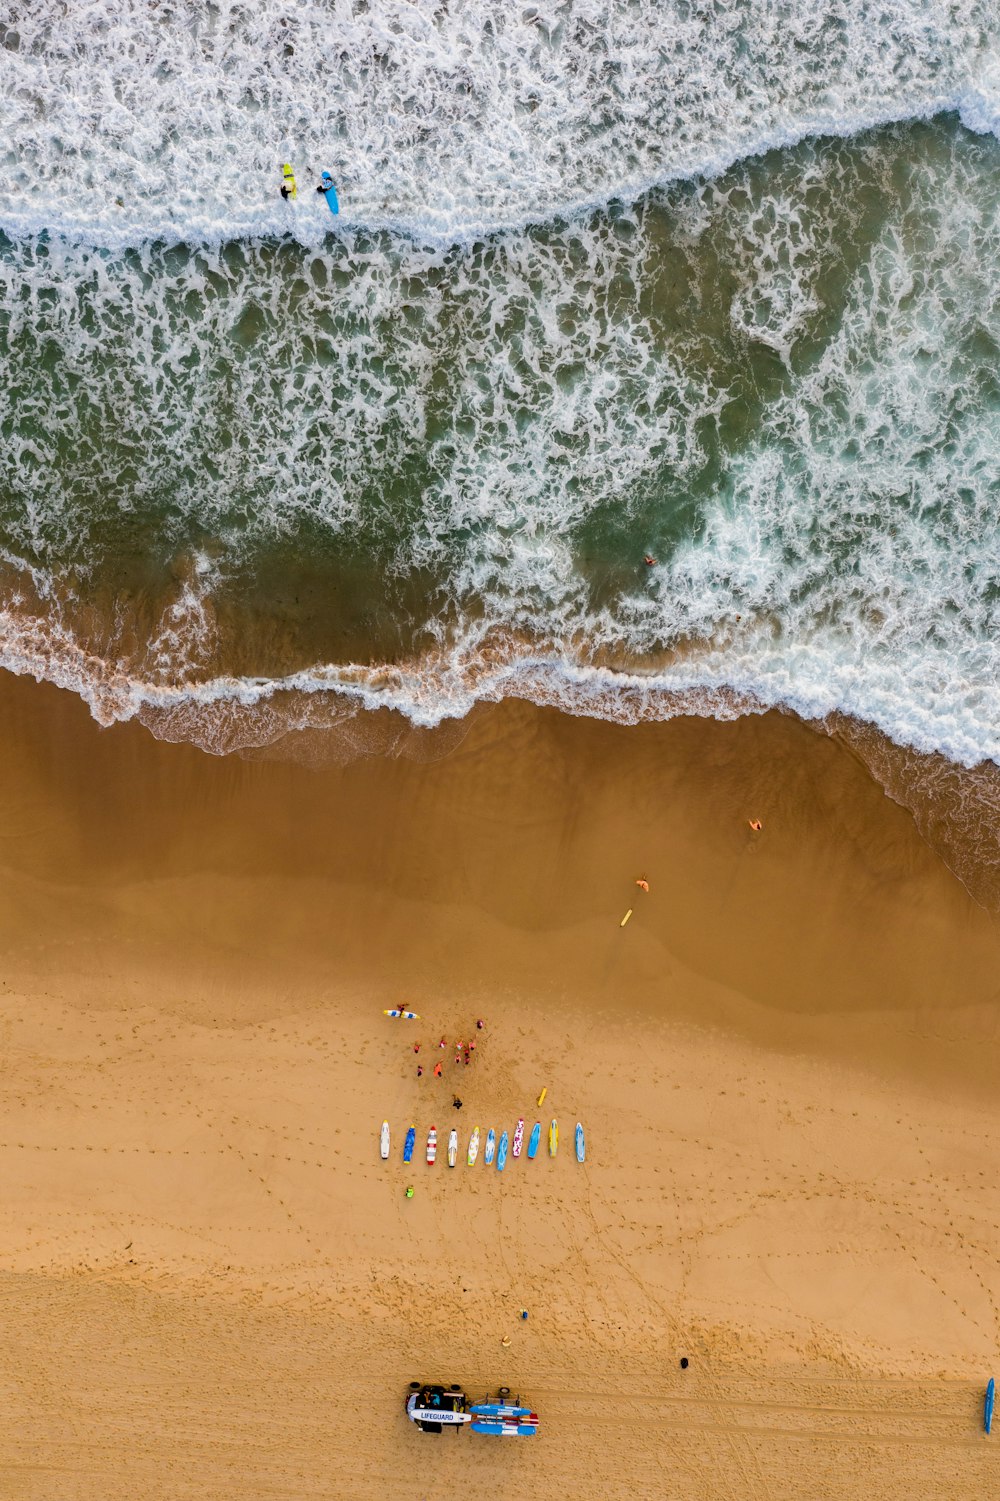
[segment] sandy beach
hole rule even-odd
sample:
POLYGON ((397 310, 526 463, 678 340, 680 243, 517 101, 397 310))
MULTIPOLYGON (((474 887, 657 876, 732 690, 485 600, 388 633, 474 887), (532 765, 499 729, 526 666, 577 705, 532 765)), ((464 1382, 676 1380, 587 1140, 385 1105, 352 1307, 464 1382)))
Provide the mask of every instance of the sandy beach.
POLYGON ((996 1259, 1000 1206, 991 1142, 998 1057, 998 931, 845 746, 786 716, 618 728, 513 703, 481 710, 410 757, 367 756, 327 768, 223 758, 155 741, 136 723, 100 731, 76 698, 9 676, 0 683, 0 1022, 2 1029, 0 1256, 0 1495, 33 1498, 239 1498, 840 1497, 882 1497, 985 1498, 1000 1483, 1000 1465, 981 1429, 981 1400, 1000 1336, 996 1259), (531 1442, 419 1434, 402 1413, 410 1379, 459 1381, 475 1394, 505 1383, 536 1407, 543 1427, 531 1442), (560 1119, 560 1154, 495 1170, 463 1165, 469 1130, 560 1119), (462 1132, 461 1166, 426 1168, 421 1147, 429 1125, 462 1132), (436 1043, 475 1035, 479 1046, 468 1068, 436 1043), (399 1155, 408 1123, 418 1125, 417 1162, 405 1169, 399 1155), (587 1127, 587 1164, 572 1160, 572 1125, 587 1127), (380 1014, 401 1001, 423 1017, 404 1026, 380 1014), (382 1117, 394 1133, 390 1162, 378 1160, 382 1117))

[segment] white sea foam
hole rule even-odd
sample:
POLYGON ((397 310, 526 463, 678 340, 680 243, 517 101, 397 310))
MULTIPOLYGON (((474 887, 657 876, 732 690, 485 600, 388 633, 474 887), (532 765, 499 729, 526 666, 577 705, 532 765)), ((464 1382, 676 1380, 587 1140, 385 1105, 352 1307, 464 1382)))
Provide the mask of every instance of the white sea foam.
POLYGON ((50 230, 116 249, 148 239, 205 243, 289 233, 318 244, 332 227, 325 202, 311 190, 321 168, 330 168, 340 183, 345 225, 400 229, 439 244, 468 239, 620 198, 630 202, 656 184, 722 171, 745 156, 821 134, 847 135, 878 124, 958 109, 970 130, 997 130, 996 10, 992 0, 742 0, 726 5, 598 0, 534 0, 514 6, 494 0, 420 6, 409 0, 256 1, 253 6, 186 0, 160 7, 145 0, 93 0, 69 6, 53 0, 23 0, 0 33, 0 227, 20 236, 50 230), (298 204, 286 207, 277 196, 281 161, 295 163, 303 188, 298 204))

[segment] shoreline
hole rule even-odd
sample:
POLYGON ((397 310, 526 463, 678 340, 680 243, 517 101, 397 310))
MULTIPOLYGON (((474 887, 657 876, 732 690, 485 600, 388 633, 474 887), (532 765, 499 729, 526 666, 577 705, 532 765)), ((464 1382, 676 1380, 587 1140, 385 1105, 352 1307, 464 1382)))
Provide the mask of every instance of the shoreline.
MULTIPOLYGON (((575 668, 544 662, 527 643, 512 637, 481 645, 459 666, 443 652, 396 662, 295 670, 280 678, 213 676, 206 659, 204 678, 170 684, 135 677, 123 657, 103 660, 96 638, 87 650, 61 627, 54 632, 40 621, 15 623, 7 611, 8 640, 0 672, 76 695, 100 728, 132 723, 167 744, 189 745, 212 756, 295 762, 322 770, 372 756, 438 760, 463 742, 484 715, 550 712, 619 730, 653 731, 659 725, 692 718, 721 723, 779 715, 843 744, 891 799, 910 813, 922 838, 984 910, 1000 914, 1000 871, 994 831, 1000 827, 1000 764, 987 759, 971 765, 894 740, 875 723, 839 709, 812 716, 787 701, 769 703, 754 690, 710 682, 670 686, 651 660, 628 668, 597 662, 575 668), (421 723, 418 710, 429 681, 436 684, 448 713, 439 703, 433 723, 421 723)), ((211 604, 185 587, 179 614, 211 636, 217 626, 211 604)), ((665 654, 659 667, 685 659, 684 651, 665 654)), ((165 608, 159 635, 166 639, 170 609, 165 608)))
POLYGON ((684 1496, 706 1499, 757 1474, 768 1496, 854 1497, 859 1445, 883 1496, 975 1494, 987 1471, 973 1400, 997 1345, 992 1250, 1000 1209, 990 1145, 997 1051, 995 922, 976 906, 844 746, 781 714, 726 724, 696 720, 621 729, 514 704, 480 712, 439 760, 361 758, 337 769, 213 757, 153 740, 135 723, 100 731, 77 700, 49 687, 3 677, 0 1012, 7 1087, 0 1098, 0 1149, 6 1184, 0 1251, 8 1352, 0 1363, 19 1418, 0 1439, 0 1476, 32 1471, 52 1492, 65 1465, 83 1498, 126 1476, 136 1497, 241 1494, 348 1496, 439 1494, 496 1495, 498 1457, 489 1447, 424 1445, 401 1416, 407 1381, 432 1378, 522 1389, 543 1418, 539 1442, 502 1461, 513 1501, 573 1481, 580 1495, 661 1495, 665 1462, 684 1496), (553 1113, 563 1128, 558 1159, 465 1168, 467 1132, 553 1113), (486 1021, 474 1064, 417 1081, 411 1041, 464 1036, 478 1015, 486 1021), (461 1126, 461 1166, 425 1168, 419 1143, 431 1122, 445 1139, 453 1118, 461 1126), (616 1393, 645 1414, 642 1425, 593 1423, 593 1410, 616 1393), (380 1015, 400 1000, 423 1016, 413 1033, 380 1015), (397 1155, 409 1122, 419 1127, 412 1180, 397 1155), (328 1421, 346 1394, 361 1404, 360 1427, 328 1421), (376 1132, 384 1116, 394 1132, 390 1162, 379 1161, 376 1132), (574 1120, 587 1127, 587 1165, 572 1158, 574 1120), (374 1474, 357 1473, 360 1430, 374 1474))

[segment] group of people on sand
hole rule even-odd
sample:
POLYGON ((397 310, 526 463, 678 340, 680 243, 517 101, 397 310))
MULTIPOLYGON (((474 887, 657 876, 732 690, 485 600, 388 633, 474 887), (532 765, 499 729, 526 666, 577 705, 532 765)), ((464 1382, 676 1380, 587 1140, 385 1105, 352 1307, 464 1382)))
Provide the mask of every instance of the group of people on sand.
MULTIPOLYGON (((476 1049, 476 1043, 474 1039, 467 1043, 462 1040, 455 1041, 455 1064, 468 1066, 476 1049)), ((432 1071, 434 1078, 441 1078, 444 1070, 443 1061, 439 1060, 433 1067, 432 1071)), ((438 1044, 438 1049, 443 1050, 448 1047, 447 1037, 442 1036, 438 1044)), ((413 1044, 413 1050, 415 1054, 420 1054, 422 1043, 418 1041, 413 1044)), ((416 1073, 418 1078, 422 1077, 425 1067, 419 1063, 416 1068, 416 1073)), ((481 1031, 484 1027, 484 1019, 476 1019, 476 1030, 481 1031)))

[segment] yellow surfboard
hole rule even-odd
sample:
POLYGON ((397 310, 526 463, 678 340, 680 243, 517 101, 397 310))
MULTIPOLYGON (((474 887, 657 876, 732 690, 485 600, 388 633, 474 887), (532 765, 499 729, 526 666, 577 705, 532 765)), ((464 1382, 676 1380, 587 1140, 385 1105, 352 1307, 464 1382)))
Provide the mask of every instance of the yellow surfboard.
POLYGON ((284 182, 289 191, 290 199, 297 199, 297 186, 294 174, 290 164, 284 163, 282 169, 284 182))
POLYGON ((558 1149, 558 1129, 557 1120, 553 1118, 550 1125, 549 1132, 549 1153, 551 1157, 555 1157, 558 1149))

